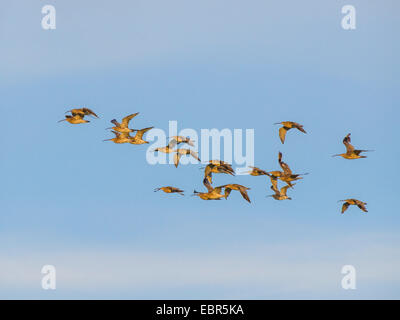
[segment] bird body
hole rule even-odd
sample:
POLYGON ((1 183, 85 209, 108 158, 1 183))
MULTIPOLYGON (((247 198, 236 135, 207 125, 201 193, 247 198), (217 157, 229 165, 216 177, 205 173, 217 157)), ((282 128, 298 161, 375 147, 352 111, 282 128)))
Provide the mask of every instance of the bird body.
POLYGON ((148 144, 149 142, 144 140, 143 137, 144 133, 154 128, 155 127, 148 127, 143 129, 137 130, 136 135, 132 137, 131 138, 129 142, 131 144, 139 145, 140 144, 148 144))
POLYGON ((233 176, 235 175, 234 171, 231 166, 230 164, 224 162, 210 161, 210 163, 205 167, 204 172, 204 177, 207 178, 210 183, 212 183, 212 173, 220 173, 229 174, 233 176))
POLYGON ((207 189, 209 191, 207 192, 196 192, 198 191, 194 190, 193 196, 197 196, 204 200, 220 200, 220 199, 225 197, 224 193, 223 195, 222 192, 222 188, 225 186, 221 186, 213 188, 208 180, 209 179, 204 178, 203 183, 207 189))
POLYGON ((154 192, 156 192, 160 190, 164 191, 166 193, 178 193, 182 195, 184 195, 183 193, 184 191, 178 188, 170 186, 165 186, 167 187, 162 187, 154 189, 154 192))
POLYGON ((89 121, 84 119, 83 117, 77 114, 73 116, 69 115, 67 115, 66 114, 65 119, 58 121, 59 122, 66 121, 72 124, 76 124, 87 123, 91 121, 89 121))
POLYGON ((129 134, 130 133, 122 133, 114 131, 110 131, 115 134, 115 138, 110 139, 106 139, 102 141, 112 141, 115 143, 119 144, 128 143, 130 142, 132 138, 129 134))

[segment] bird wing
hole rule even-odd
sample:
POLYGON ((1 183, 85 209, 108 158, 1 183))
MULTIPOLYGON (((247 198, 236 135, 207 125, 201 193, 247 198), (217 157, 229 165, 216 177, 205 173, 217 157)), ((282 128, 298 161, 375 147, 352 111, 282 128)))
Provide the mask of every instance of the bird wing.
POLYGON ((273 190, 275 190, 279 192, 278 189, 278 182, 277 177, 273 176, 270 176, 270 178, 272 185, 273 190))
POLYGON ((294 127, 300 131, 304 133, 305 133, 307 132, 303 129, 303 125, 302 125, 298 123, 294 123, 294 127))
POLYGON ((86 115, 92 115, 96 117, 97 119, 98 117, 98 115, 91 110, 92 109, 86 108, 82 108, 83 113, 86 115))
POLYGON ((174 138, 168 143, 167 147, 170 149, 173 149, 178 143, 176 139, 174 138))
POLYGON ((228 188, 230 187, 225 187, 225 190, 224 195, 226 200, 229 196, 232 190, 233 189, 228 188))
POLYGON ((354 147, 351 143, 351 141, 350 134, 351 136, 350 132, 343 140, 343 144, 345 145, 347 153, 349 154, 353 153, 354 149, 354 147))
POLYGON ((174 155, 174 159, 173 159, 175 167, 178 167, 179 162, 182 155, 180 153, 176 152, 174 155))
POLYGON ((287 185, 283 187, 282 187, 280 191, 281 195, 286 196, 287 194, 287 189, 291 186, 287 185))
POLYGON ((283 170, 285 175, 291 175, 292 173, 291 169, 290 168, 286 163, 282 161, 282 154, 283 153, 279 152, 278 159, 280 165, 283 170))
POLYGON ((122 134, 113 130, 111 130, 112 134, 113 132, 117 138, 122 134))
POLYGON ((282 143, 283 145, 285 141, 285 138, 287 130, 291 129, 289 128, 288 128, 284 126, 280 128, 279 131, 279 136, 282 143))
POLYGON ((241 186, 240 185, 239 190, 243 198, 250 203, 251 203, 251 202, 248 195, 245 187, 241 186))
POLYGON ((364 203, 359 203, 361 204, 357 204, 357 205, 362 211, 367 212, 368 212, 368 211, 365 206, 364 203))
POLYGON ((135 136, 135 138, 142 139, 143 136, 145 132, 146 132, 152 129, 153 128, 155 127, 149 127, 147 128, 146 128, 138 130, 135 136))
POLYGON ((184 192, 184 191, 178 188, 174 187, 170 187, 171 191, 171 192, 175 192, 180 193, 184 192))
POLYGON ((207 178, 205 178, 204 180, 203 178, 203 183, 206 188, 207 188, 208 192, 212 192, 214 189, 211 185, 207 178))
POLYGON ((192 150, 190 150, 190 155, 200 162, 201 162, 200 157, 199 159, 198 153, 192 150))
POLYGON ((345 202, 342 206, 341 214, 342 213, 343 214, 348 208, 350 204, 347 202, 345 202))
POLYGON ((131 114, 123 118, 122 121, 121 126, 124 128, 128 128, 128 125, 132 118, 133 118, 139 114, 140 113, 133 113, 135 114, 131 114))

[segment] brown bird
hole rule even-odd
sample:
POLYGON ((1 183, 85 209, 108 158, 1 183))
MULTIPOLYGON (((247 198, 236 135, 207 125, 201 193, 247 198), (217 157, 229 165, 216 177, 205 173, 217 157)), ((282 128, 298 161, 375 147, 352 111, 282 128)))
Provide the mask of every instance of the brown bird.
POLYGON ((248 167, 253 169, 252 170, 247 172, 248 173, 253 176, 269 175, 269 173, 257 167, 250 166, 248 167))
POLYGON ((276 200, 292 200, 292 198, 288 197, 287 194, 287 189, 291 186, 287 185, 278 190, 278 188, 274 188, 272 185, 271 188, 275 193, 275 194, 267 196, 268 197, 272 197, 276 200))
POLYGON ((170 186, 166 186, 166 187, 155 188, 154 191, 155 192, 159 191, 160 190, 164 191, 166 193, 179 193, 180 195, 184 195, 183 193, 184 191, 178 188, 170 186))
POLYGON ((347 199, 343 200, 339 200, 338 202, 344 202, 341 212, 342 214, 347 210, 350 205, 355 205, 359 207, 362 211, 367 212, 369 212, 368 211, 365 206, 367 203, 361 201, 356 199, 347 199))
POLYGON ((349 133, 343 140, 343 144, 345 145, 346 149, 346 153, 339 154, 333 155, 333 157, 340 156, 346 159, 353 159, 366 158, 366 156, 359 155, 363 152, 369 152, 374 150, 355 150, 354 146, 349 142, 351 142, 351 138, 350 137, 351 133, 349 133))
POLYGON ((150 142, 143 140, 143 135, 148 131, 154 128, 155 127, 148 127, 143 129, 137 130, 136 135, 132 137, 131 138, 129 142, 129 143, 137 145, 142 144, 147 144, 150 142))
POLYGON ((129 123, 131 120, 132 119, 139 114, 138 111, 137 113, 131 114, 123 118, 121 123, 120 123, 115 119, 111 120, 110 122, 114 124, 115 126, 111 128, 106 128, 108 129, 112 129, 118 132, 125 133, 129 133, 135 131, 137 131, 137 129, 131 129, 128 127, 129 123))
POLYGON ((204 168, 204 177, 207 178, 210 183, 212 183, 212 173, 220 173, 229 174, 233 176, 235 175, 234 171, 229 163, 223 162, 218 162, 221 160, 211 160, 209 164, 204 168))
POLYGON ((106 139, 102 141, 113 141, 113 142, 118 144, 127 143, 131 142, 132 138, 129 134, 130 133, 122 133, 114 131, 110 131, 115 134, 115 138, 110 139, 106 139))
POLYGON ((89 115, 96 116, 94 117, 99 118, 96 113, 94 113, 91 109, 87 108, 83 107, 85 108, 73 109, 66 112, 71 112, 72 116, 79 115, 83 117, 84 116, 89 115))
POLYGON ((187 144, 193 147, 194 145, 194 141, 190 139, 190 137, 177 136, 176 136, 169 137, 172 139, 171 142, 175 140, 176 144, 186 143, 187 144))
POLYGON ((197 196, 204 200, 220 200, 226 196, 221 193, 222 191, 223 186, 218 186, 220 187, 213 188, 207 179, 205 178, 203 181, 203 183, 207 189, 209 191, 207 192, 197 192, 195 189, 192 195, 193 196, 197 196))
POLYGON ((182 155, 190 155, 194 158, 199 161, 201 161, 199 157, 198 158, 198 153, 192 150, 188 149, 179 149, 179 148, 173 151, 177 153, 174 154, 174 161, 175 167, 178 167, 179 162, 182 155))
POLYGON ((279 129, 279 136, 282 143, 283 145, 285 141, 286 132, 291 129, 294 128, 295 128, 304 133, 306 133, 307 132, 303 129, 303 125, 300 124, 295 122, 289 121, 285 121, 283 122, 279 122, 274 124, 281 124, 284 126, 279 129))
POLYGON ((248 188, 242 185, 238 184, 226 184, 228 185, 220 186, 225 189, 225 193, 224 195, 225 199, 227 199, 232 190, 236 190, 240 192, 243 198, 250 203, 252 203, 251 202, 247 193, 247 190, 250 190, 250 188, 248 188))
POLYGON ((85 120, 84 120, 83 116, 77 114, 73 116, 69 115, 65 115, 65 119, 57 121, 59 122, 66 121, 72 124, 76 124, 87 123, 91 121, 85 120))
POLYGON ((285 182, 291 187, 292 187, 291 183, 289 182, 294 181, 301 179, 303 179, 299 176, 306 175, 309 173, 299 174, 293 174, 288 164, 282 161, 282 154, 283 153, 279 152, 278 157, 278 161, 283 171, 283 174, 280 175, 279 179, 285 182))
POLYGON ((172 139, 168 144, 167 146, 163 147, 159 147, 153 150, 153 152, 173 153, 174 152, 177 150, 172 149, 177 145, 177 141, 174 139, 172 139))

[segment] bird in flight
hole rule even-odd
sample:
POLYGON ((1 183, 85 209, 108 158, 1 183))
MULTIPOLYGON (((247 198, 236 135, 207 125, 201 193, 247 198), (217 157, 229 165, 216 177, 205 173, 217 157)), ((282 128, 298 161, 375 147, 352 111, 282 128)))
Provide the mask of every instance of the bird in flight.
POLYGON ((295 128, 304 133, 306 133, 307 132, 303 129, 303 125, 300 124, 295 122, 289 121, 285 121, 281 122, 275 123, 275 125, 278 124, 284 125, 279 129, 279 136, 282 143, 283 144, 284 144, 287 131, 293 128, 295 128))
POLYGON ((352 144, 351 143, 351 136, 350 138, 351 133, 350 133, 346 135, 346 136, 343 140, 343 144, 345 145, 346 149, 346 153, 338 154, 333 155, 333 157, 340 156, 346 159, 353 159, 366 158, 366 156, 360 155, 363 152, 367 152, 372 151, 374 150, 356 150, 352 144))
POLYGON ((166 186, 164 187, 156 188, 155 187, 154 192, 156 192, 160 190, 164 191, 166 193, 179 193, 180 195, 184 195, 183 193, 184 191, 178 188, 170 186, 166 186))
POLYGON ((174 156, 174 163, 175 167, 178 167, 180 159, 182 155, 190 155, 194 158, 200 162, 201 161, 199 157, 198 158, 198 153, 192 150, 188 149, 181 149, 179 148, 173 151, 175 152, 174 156))
POLYGON ((130 142, 132 138, 129 134, 130 133, 123 133, 117 132, 112 130, 111 132, 115 134, 115 137, 111 139, 106 139, 102 141, 112 141, 115 143, 120 144, 124 143, 128 143, 130 142))
POLYGON ((221 186, 225 191, 224 196, 226 200, 230 194, 232 190, 236 190, 240 192, 243 198, 250 203, 251 203, 250 199, 246 191, 251 189, 249 188, 239 184, 228 184, 226 185, 221 186))
POLYGON ((121 123, 120 123, 115 119, 111 120, 110 122, 114 124, 114 127, 110 128, 106 128, 108 129, 111 129, 118 132, 123 133, 129 133, 135 131, 137 131, 137 129, 131 129, 128 127, 129 123, 133 118, 139 114, 138 111, 137 113, 131 114, 123 118, 121 123))
POLYGON ((365 206, 367 203, 361 201, 356 199, 347 199, 343 200, 339 200, 338 202, 344 202, 342 206, 341 214, 342 212, 342 214, 347 210, 350 205, 355 205, 359 207, 362 211, 367 212, 369 212, 368 211, 365 206))
POLYGON ((204 200, 220 200, 226 196, 221 193, 222 191, 223 186, 221 186, 213 188, 208 180, 209 179, 204 178, 203 183, 207 189, 209 191, 207 192, 199 192, 195 190, 192 196, 197 196, 204 200))
POLYGON ((189 145, 193 147, 195 146, 194 143, 194 141, 189 138, 191 137, 176 136, 172 136, 171 139, 170 144, 173 141, 175 141, 176 144, 179 144, 184 143, 189 145))
POLYGON ((87 115, 91 115, 97 118, 99 118, 97 114, 90 109, 83 107, 85 108, 73 109, 68 111, 65 113, 71 112, 72 116, 79 115, 83 117, 87 115))
POLYGON ((290 187, 294 186, 290 183, 293 181, 297 181, 296 180, 302 179, 301 175, 306 175, 309 173, 299 174, 293 174, 288 164, 283 161, 282 160, 282 154, 280 151, 278 154, 278 161, 283 171, 283 173, 279 175, 279 178, 280 180, 286 182, 290 187))
POLYGON ((154 128, 155 127, 148 127, 143 129, 137 130, 135 131, 137 131, 135 136, 131 137, 129 143, 137 145, 142 144, 148 144, 149 142, 144 140, 143 137, 144 133, 145 133, 150 130, 154 128))
POLYGON ((85 117, 78 114, 77 114, 73 116, 69 115, 65 115, 65 119, 59 120, 58 122, 66 121, 72 124, 78 124, 91 122, 83 118, 85 117))
POLYGON ((204 177, 207 178, 210 183, 212 183, 212 173, 220 173, 229 174, 233 176, 235 175, 234 171, 230 164, 226 162, 219 160, 210 160, 208 165, 204 168, 204 177))
POLYGON ((275 194, 267 196, 268 197, 272 197, 276 200, 292 200, 292 198, 288 197, 287 194, 287 189, 291 186, 287 185, 279 189, 274 187, 275 186, 271 186, 271 188, 275 193, 275 194))

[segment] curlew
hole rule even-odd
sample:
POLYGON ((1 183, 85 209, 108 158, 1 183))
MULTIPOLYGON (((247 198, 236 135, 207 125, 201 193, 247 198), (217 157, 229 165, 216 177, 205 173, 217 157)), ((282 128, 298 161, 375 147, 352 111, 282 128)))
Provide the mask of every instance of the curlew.
POLYGON ((198 153, 192 150, 188 149, 179 149, 179 148, 173 151, 175 152, 174 156, 174 163, 175 167, 178 167, 180 159, 182 155, 190 155, 194 158, 199 161, 201 161, 199 157, 198 158, 198 153))
POLYGON ((156 188, 155 187, 154 192, 156 192, 160 190, 164 191, 166 193, 179 193, 180 195, 184 195, 183 193, 184 191, 178 188, 170 186, 166 186, 164 187, 156 188))
POLYGON ((280 124, 284 125, 279 129, 279 136, 282 143, 283 144, 284 144, 287 131, 293 128, 295 128, 304 133, 306 133, 307 132, 303 129, 303 125, 300 124, 295 122, 289 121, 282 121, 284 122, 275 123, 276 126, 276 124, 280 124))
POLYGON ((131 142, 132 137, 128 134, 130 133, 121 133, 114 131, 110 131, 115 134, 115 138, 110 139, 106 139, 102 141, 113 141, 113 142, 118 144, 127 143, 131 142))
POLYGON ((343 200, 339 200, 338 202, 344 202, 343 206, 342 207, 341 212, 342 214, 347 210, 350 205, 355 205, 359 207, 362 211, 367 212, 369 212, 368 211, 365 206, 367 203, 361 201, 356 199, 347 199, 343 200))
POLYGON ((138 111, 137 113, 131 114, 123 118, 121 123, 120 123, 115 119, 111 120, 110 122, 114 124, 114 127, 110 128, 106 128, 109 129, 111 129, 118 132, 123 133, 128 133, 133 132, 138 130, 134 129, 131 129, 128 127, 129 123, 131 120, 132 119, 139 114, 138 111))
POLYGON ((204 184, 208 191, 209 192, 199 192, 195 190, 192 196, 197 196, 204 200, 220 200, 226 196, 221 193, 223 186, 221 186, 213 188, 207 179, 206 178, 203 180, 203 184, 204 184))
POLYGON ((340 156, 346 159, 354 159, 367 158, 366 156, 360 155, 363 152, 367 152, 372 151, 374 150, 356 150, 352 144, 349 142, 351 142, 351 138, 350 137, 351 133, 350 133, 346 135, 346 136, 343 140, 343 144, 345 145, 346 149, 346 153, 338 154, 333 155, 332 157, 340 156))
POLYGON ((253 170, 248 171, 247 173, 253 176, 269 175, 269 173, 257 167, 250 166, 248 167, 252 169, 253 170))
POLYGON ((173 139, 170 142, 175 141, 177 145, 178 144, 184 143, 189 145, 193 147, 195 146, 194 143, 194 141, 190 139, 190 137, 177 136, 173 136, 169 138, 173 139))
POLYGON ((89 121, 82 118, 84 117, 77 114, 73 116, 69 115, 67 115, 66 114, 65 119, 59 120, 58 122, 66 121, 72 124, 76 124, 87 123, 91 121, 89 121))
POLYGON ((291 186, 287 185, 279 189, 272 186, 271 185, 271 189, 276 193, 272 195, 268 195, 267 197, 272 197, 276 200, 292 200, 292 198, 288 197, 287 194, 287 189, 291 186))
POLYGON ((283 171, 283 172, 279 177, 280 180, 286 182, 290 187, 294 186, 291 184, 291 181, 295 181, 303 178, 299 176, 306 175, 309 173, 299 174, 293 174, 288 164, 283 161, 282 160, 282 154, 283 153, 279 152, 278 157, 278 161, 283 171))
POLYGON ((212 173, 220 173, 229 174, 233 176, 235 175, 234 171, 229 163, 223 162, 219 162, 216 160, 211 160, 209 164, 204 168, 204 177, 207 178, 210 183, 212 183, 212 173))
POLYGON ((143 135, 148 131, 154 128, 155 127, 148 127, 143 129, 137 130, 137 131, 135 136, 131 137, 129 143, 137 145, 143 144, 147 144, 150 142, 143 140, 143 135))
POLYGON ((250 203, 251 203, 250 199, 246 191, 251 189, 249 188, 239 184, 226 184, 228 185, 220 186, 225 189, 225 192, 224 196, 226 200, 230 194, 232 190, 236 190, 239 191, 243 198, 250 203))
POLYGON ((159 147, 153 150, 153 152, 159 152, 168 153, 172 153, 176 151, 176 150, 172 149, 177 145, 177 141, 173 139, 173 140, 170 141, 167 146, 163 147, 159 147))
POLYGON ((91 109, 87 108, 83 107, 85 108, 73 109, 68 111, 65 113, 71 112, 72 116, 78 115, 83 117, 87 115, 91 115, 97 118, 99 118, 97 114, 92 111, 91 109))

